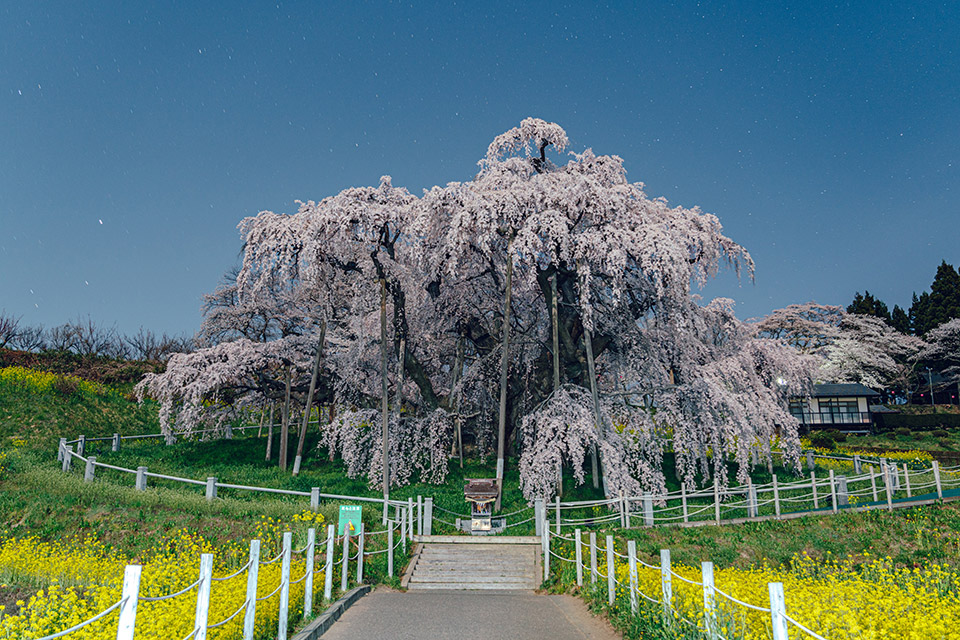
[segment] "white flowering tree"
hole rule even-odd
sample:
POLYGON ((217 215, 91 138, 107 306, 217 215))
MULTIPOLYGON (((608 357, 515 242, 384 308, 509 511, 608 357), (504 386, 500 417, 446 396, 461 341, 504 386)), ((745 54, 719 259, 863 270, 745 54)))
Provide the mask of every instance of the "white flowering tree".
MULTIPOLYGON (((389 484, 404 482, 418 470, 421 478, 442 481, 447 464, 439 460, 460 427, 482 457, 496 447, 501 461, 510 445, 518 453, 523 491, 530 498, 551 493, 562 466, 583 482, 587 459, 594 456, 607 493, 663 487, 662 456, 671 443, 686 482, 726 482, 728 459, 744 463, 755 446, 766 451, 777 434, 790 452, 797 454, 796 421, 785 412, 787 395, 804 392, 809 382, 808 361, 774 337, 761 337, 736 319, 727 299, 701 305, 690 286, 701 286, 725 264, 752 274, 753 264, 746 250, 725 236, 715 216, 646 196, 642 184, 627 182, 621 158, 584 151, 559 160, 569 141, 559 125, 531 118, 492 141, 474 179, 435 187, 416 197, 384 177, 378 187, 352 188, 320 201, 303 203, 293 216, 264 212, 241 223, 246 252, 231 295, 238 307, 269 300, 293 301, 282 315, 319 319, 326 333, 320 384, 347 409, 324 436, 324 447, 342 456, 351 475, 367 475, 372 485, 383 484, 385 454, 390 462, 389 484)), ((158 376, 145 387, 172 390, 160 399, 166 407, 192 402, 217 392, 214 377, 203 394, 179 394, 158 376)), ((310 354, 304 349, 295 365, 301 388, 308 377, 310 354)), ((317 323, 298 322, 294 334, 307 335, 317 323)), ((176 379, 179 360, 163 376, 176 379)))
POLYGON ((912 372, 914 356, 926 345, 921 339, 901 333, 878 317, 845 312, 842 307, 812 303, 793 305, 777 310, 756 323, 757 332, 762 336, 780 339, 803 353, 812 355, 818 358, 817 381, 839 383, 858 383, 877 389, 906 388, 912 372))
POLYGON ((960 380, 960 319, 953 319, 929 331, 925 336, 927 343, 916 355, 915 360, 928 363, 939 370, 951 380, 960 380))

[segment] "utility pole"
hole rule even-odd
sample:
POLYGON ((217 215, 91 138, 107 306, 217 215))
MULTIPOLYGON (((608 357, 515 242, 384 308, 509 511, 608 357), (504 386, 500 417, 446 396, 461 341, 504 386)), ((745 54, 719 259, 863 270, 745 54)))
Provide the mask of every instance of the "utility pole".
POLYGON ((928 381, 930 392, 930 396, 931 404, 934 408, 934 411, 936 411, 935 406, 934 395, 932 383, 932 376, 931 369, 927 366, 928 377, 928 381))

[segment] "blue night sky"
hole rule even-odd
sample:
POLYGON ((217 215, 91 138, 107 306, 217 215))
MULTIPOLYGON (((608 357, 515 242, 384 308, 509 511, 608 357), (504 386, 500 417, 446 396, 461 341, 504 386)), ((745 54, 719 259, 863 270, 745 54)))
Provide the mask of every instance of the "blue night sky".
POLYGON ((491 139, 530 115, 557 122, 567 130, 573 149, 622 156, 631 180, 645 182, 648 194, 717 214, 730 237, 747 247, 758 265, 755 284, 724 275, 702 294, 736 298, 740 317, 754 317, 794 302, 846 304, 865 287, 891 305, 909 306, 911 293, 928 288, 941 259, 960 264, 960 7, 957 3, 867 2, 780 7, 769 2, 588 4, 255 3, 122 3, 69 1, 2 3, 0 19, 0 307, 26 324, 51 326, 85 316, 129 334, 143 326, 156 332, 192 334, 200 324, 200 299, 239 258, 238 221, 263 209, 293 213, 296 200, 319 199, 349 186, 375 185, 384 173, 412 191, 472 176, 491 139))

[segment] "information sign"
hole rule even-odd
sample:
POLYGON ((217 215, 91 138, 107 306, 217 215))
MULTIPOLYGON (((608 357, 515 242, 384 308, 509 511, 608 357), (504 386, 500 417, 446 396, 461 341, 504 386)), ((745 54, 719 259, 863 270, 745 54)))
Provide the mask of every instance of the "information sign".
POLYGON ((356 535, 359 531, 361 520, 361 506, 357 505, 341 505, 339 512, 338 535, 342 535, 347 527, 351 535, 356 535))

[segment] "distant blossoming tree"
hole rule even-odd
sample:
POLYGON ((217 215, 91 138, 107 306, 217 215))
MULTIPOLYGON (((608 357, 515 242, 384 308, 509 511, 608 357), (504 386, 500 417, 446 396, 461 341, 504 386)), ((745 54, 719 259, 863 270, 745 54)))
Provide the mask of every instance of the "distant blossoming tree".
POLYGON ((816 377, 819 381, 839 383, 859 383, 877 389, 893 387, 906 388, 912 369, 912 358, 926 344, 918 338, 901 333, 878 317, 845 312, 842 307, 811 303, 791 305, 776 311, 757 322, 756 327, 760 335, 782 340, 804 353, 819 357, 819 369, 816 377))
POLYGON ((949 379, 956 380, 960 379, 960 319, 953 319, 938 326, 927 333, 925 337, 927 344, 916 355, 916 361, 926 362, 942 371, 949 379))
MULTIPOLYGON (((787 396, 805 392, 810 379, 809 361, 775 337, 762 337, 734 317, 731 300, 718 300, 702 307, 690 284, 703 285, 724 263, 752 274, 753 262, 742 247, 723 235, 716 216, 649 198, 640 184, 627 182, 621 158, 585 151, 558 165, 546 152, 564 150, 570 142, 559 125, 531 118, 493 140, 473 180, 434 187, 418 197, 382 178, 379 186, 349 189, 320 201, 302 203, 293 216, 264 212, 241 223, 246 252, 234 286, 222 291, 236 309, 220 314, 244 327, 250 305, 287 304, 280 316, 314 318, 314 322, 291 322, 292 334, 274 340, 291 344, 289 366, 299 373, 301 388, 309 370, 310 350, 293 348, 296 335, 309 335, 320 320, 326 332, 320 385, 347 409, 324 433, 324 446, 344 458, 349 473, 381 483, 383 426, 387 424, 390 483, 403 483, 417 470, 422 478, 442 481, 453 434, 460 425, 482 454, 497 444, 501 458, 508 443, 519 451, 522 489, 527 497, 550 494, 563 464, 582 482, 586 460, 596 454, 607 493, 663 488, 662 457, 671 439, 685 482, 727 482, 727 460, 744 463, 754 447, 767 452, 776 434, 791 454, 797 455, 796 422, 785 410, 787 396)), ((201 399, 217 395, 220 382, 234 388, 254 372, 216 376, 200 363, 176 360, 163 376, 149 379, 144 388, 160 390, 167 418, 176 406, 192 421, 204 410, 201 399), (195 391, 177 393, 175 379, 190 365, 196 369, 195 391)), ((238 339, 234 349, 264 349, 238 339)))

